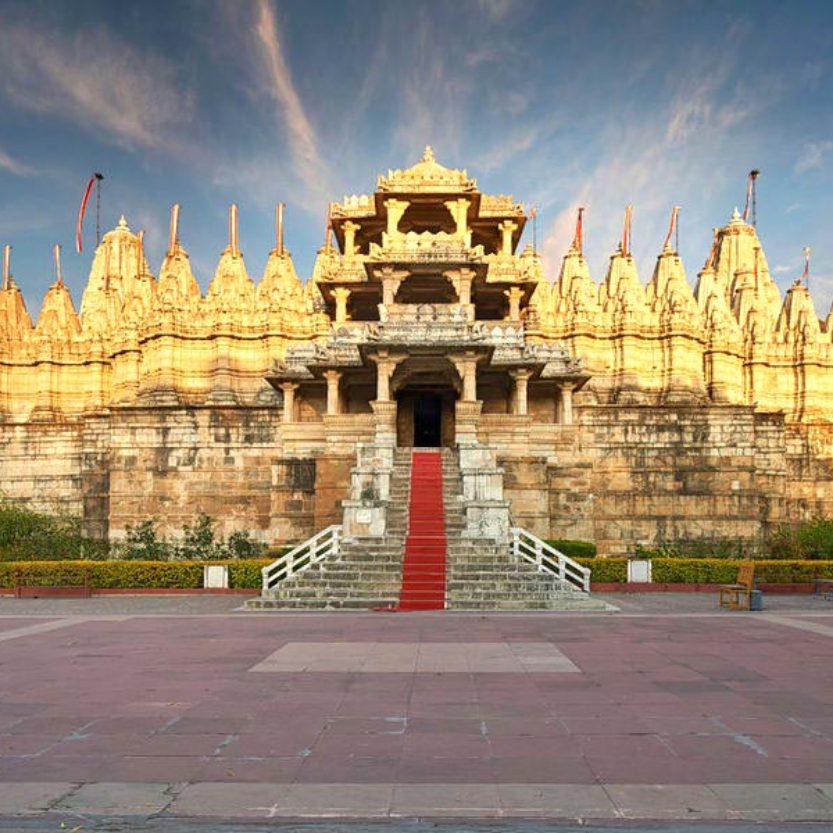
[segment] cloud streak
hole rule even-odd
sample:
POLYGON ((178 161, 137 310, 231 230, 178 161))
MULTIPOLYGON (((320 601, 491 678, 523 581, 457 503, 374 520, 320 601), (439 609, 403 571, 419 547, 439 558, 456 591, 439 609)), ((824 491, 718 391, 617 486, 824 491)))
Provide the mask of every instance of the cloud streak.
POLYGON ((274 10, 268 0, 259 0, 254 31, 257 49, 262 59, 263 75, 259 92, 274 100, 278 107, 278 120, 285 134, 296 173, 318 200, 327 193, 327 167, 319 155, 317 135, 307 115, 293 80, 282 43, 280 30, 274 10))
POLYGON ((794 172, 800 174, 821 167, 825 157, 833 150, 833 141, 829 140, 822 140, 806 143, 794 165, 794 172))
POLYGON ((178 88, 174 66, 163 58, 118 39, 104 28, 85 29, 70 37, 24 18, 15 19, 8 15, 0 18, 0 94, 21 108, 62 118, 89 132, 105 133, 118 144, 130 148, 161 148, 175 143, 175 131, 190 120, 193 104, 190 94, 178 88))
POLYGON ((0 147, 0 171, 5 171, 14 175, 21 176, 26 176, 35 172, 32 168, 20 162, 12 157, 0 147))

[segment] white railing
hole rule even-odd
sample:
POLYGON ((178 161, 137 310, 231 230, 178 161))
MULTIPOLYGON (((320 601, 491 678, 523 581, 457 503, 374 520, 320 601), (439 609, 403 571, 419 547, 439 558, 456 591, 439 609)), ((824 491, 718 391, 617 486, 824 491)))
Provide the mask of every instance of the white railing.
POLYGON ((582 566, 531 533, 520 527, 512 527, 512 551, 515 556, 536 565, 540 572, 547 572, 557 575, 562 582, 568 582, 585 593, 590 593, 590 569, 582 566))
POLYGON ((271 589, 280 582, 307 569, 313 565, 325 559, 338 553, 342 536, 342 527, 338 525, 333 525, 326 528, 281 556, 273 562, 262 569, 263 591, 271 589))

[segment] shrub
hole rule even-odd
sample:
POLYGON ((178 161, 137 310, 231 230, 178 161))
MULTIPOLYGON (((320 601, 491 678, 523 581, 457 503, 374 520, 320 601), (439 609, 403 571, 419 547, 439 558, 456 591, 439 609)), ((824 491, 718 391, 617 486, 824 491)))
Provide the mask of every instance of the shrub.
POLYGON ((229 562, 229 587, 237 589, 260 589, 262 586, 262 576, 261 572, 262 568, 270 564, 273 559, 263 558, 259 559, 229 562))
POLYGON ((591 582, 617 583, 623 583, 627 581, 627 567, 628 559, 615 557, 617 558, 576 558, 575 560, 582 565, 591 569, 591 582))
POLYGON ((580 558, 594 558, 597 552, 595 543, 580 540, 558 539, 545 541, 550 545, 568 557, 573 559, 580 558))
POLYGON ((0 586, 10 587, 15 584, 15 575, 19 572, 22 584, 33 586, 58 585, 82 585, 87 571, 91 588, 123 588, 128 589, 151 588, 185 589, 203 587, 203 564, 191 562, 129 561, 110 560, 106 561, 66 561, 54 562, 46 561, 8 562, 0 563, 0 586))
POLYGON ((817 516, 799 525, 782 525, 768 536, 764 546, 770 559, 800 560, 833 559, 833 519, 817 516))
POLYGON ((168 560, 171 556, 171 546, 164 540, 158 539, 154 520, 146 520, 135 526, 126 525, 126 536, 124 542, 119 545, 118 554, 122 559, 151 560, 168 560))
POLYGON ((63 514, 55 515, 37 512, 3 499, 0 503, 0 561, 25 560, 103 559, 108 557, 109 545, 105 542, 92 539, 83 534, 79 518, 63 514))
POLYGON ((697 539, 681 539, 652 546, 635 545, 635 558, 659 559, 666 558, 701 559, 748 559, 753 557, 754 543, 740 538, 701 538, 697 539))

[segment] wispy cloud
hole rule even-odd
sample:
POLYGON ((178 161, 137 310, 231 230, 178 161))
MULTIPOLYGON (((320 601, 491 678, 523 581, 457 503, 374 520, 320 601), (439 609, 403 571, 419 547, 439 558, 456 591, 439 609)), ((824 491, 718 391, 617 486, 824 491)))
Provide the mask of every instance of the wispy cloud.
POLYGON ((0 94, 21 108, 61 117, 88 131, 102 132, 125 147, 159 148, 174 142, 175 130, 189 121, 194 106, 190 94, 178 86, 174 65, 144 48, 140 50, 103 28, 84 29, 70 36, 30 19, 0 14, 0 94))
POLYGON ((34 173, 34 169, 17 160, 0 148, 0 171, 5 171, 14 175, 23 176, 34 173))
POLYGON ((273 8, 268 0, 259 0, 254 32, 257 49, 262 60, 263 73, 259 92, 274 100, 278 106, 278 120, 285 134, 294 166, 299 177, 318 200, 327 194, 327 168, 319 153, 317 135, 307 115, 293 80, 282 43, 279 25, 273 8))
POLYGON ((833 150, 833 141, 829 140, 822 140, 805 143, 795 163, 794 168, 795 173, 804 173, 810 170, 821 167, 825 157, 833 150))
POLYGON ((479 0, 478 4, 482 12, 492 21, 499 22, 508 17, 520 4, 517 0, 479 0))

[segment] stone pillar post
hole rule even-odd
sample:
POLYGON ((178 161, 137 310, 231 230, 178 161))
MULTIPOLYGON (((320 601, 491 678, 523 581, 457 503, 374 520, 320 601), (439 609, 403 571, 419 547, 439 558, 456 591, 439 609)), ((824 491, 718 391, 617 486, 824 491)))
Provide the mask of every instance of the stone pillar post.
POLYGON ((385 267, 380 270, 377 273, 382 285, 382 305, 387 308, 395 303, 396 294, 403 280, 408 277, 410 273, 405 270, 395 270, 391 267, 385 267))
POLYGON ((520 321, 520 302, 523 296, 523 289, 520 287, 512 287, 504 292, 509 302, 509 308, 507 320, 514 322, 520 321))
POLYGON ((327 383, 327 415, 335 415, 341 413, 340 391, 339 387, 342 374, 340 371, 331 369, 324 372, 323 375, 327 383))
POLYGON ((518 415, 526 415, 528 412, 528 381, 531 375, 531 370, 519 368, 509 372, 515 383, 515 402, 514 413, 518 415))
POLYGON ((476 273, 473 269, 463 268, 463 269, 447 271, 443 273, 445 278, 452 284, 457 294, 460 305, 470 305, 471 301, 471 286, 476 273))
POLYGON ((284 399, 283 422, 290 423, 295 421, 295 393, 300 386, 297 382, 282 382, 278 384, 283 394, 284 399))
POLYGON ((347 311, 347 306, 349 298, 351 294, 351 290, 343 287, 338 287, 333 290, 333 296, 336 302, 335 324, 343 323, 349 319, 347 311))
POLYGON ((387 223, 385 244, 389 245, 400 237, 400 233, 398 229, 398 225, 407 208, 411 204, 407 201, 394 199, 389 199, 384 202, 387 212, 387 223))
POLYGON ((498 226, 498 227, 502 234, 502 240, 501 253, 505 255, 512 255, 512 236, 514 231, 518 228, 518 224, 515 222, 510 220, 506 220, 498 226))
POLYGON ((560 390, 561 392, 561 423, 567 425, 573 424, 572 398, 573 386, 572 382, 562 383, 560 390))
POLYGON ((347 258, 352 258, 355 253, 355 239, 356 233, 361 227, 360 225, 352 221, 348 220, 341 225, 344 232, 344 256, 347 258))

